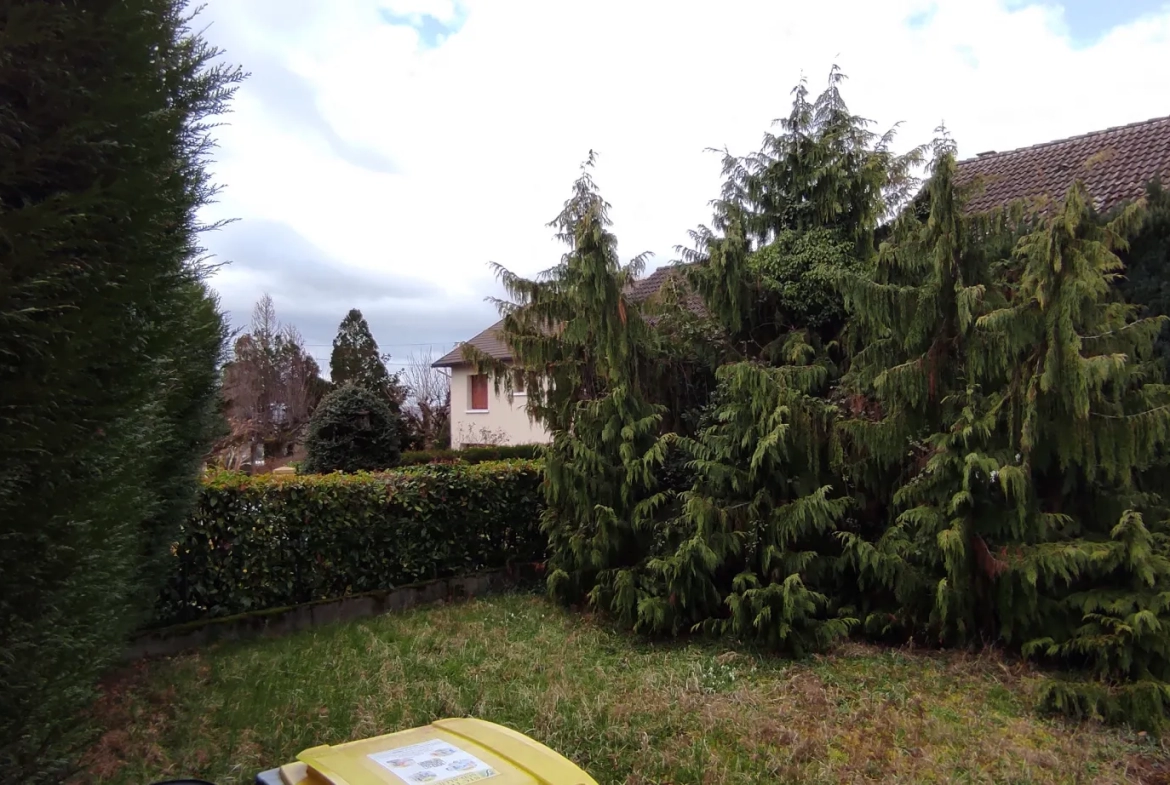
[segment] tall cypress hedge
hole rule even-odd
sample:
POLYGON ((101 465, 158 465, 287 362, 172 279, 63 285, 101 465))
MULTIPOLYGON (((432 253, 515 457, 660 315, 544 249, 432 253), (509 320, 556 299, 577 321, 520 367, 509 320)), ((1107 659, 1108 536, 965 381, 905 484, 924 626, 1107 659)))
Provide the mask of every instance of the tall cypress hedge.
POLYGON ((0 297, 0 642, 0 767, 11 780, 28 784, 60 782, 89 736, 84 718, 97 679, 150 608, 165 546, 193 503, 199 464, 210 435, 225 328, 217 304, 203 282, 196 210, 214 194, 203 165, 210 145, 207 118, 221 111, 242 74, 211 60, 217 53, 188 29, 189 15, 179 0, 9 0, 0 6, 0 297))

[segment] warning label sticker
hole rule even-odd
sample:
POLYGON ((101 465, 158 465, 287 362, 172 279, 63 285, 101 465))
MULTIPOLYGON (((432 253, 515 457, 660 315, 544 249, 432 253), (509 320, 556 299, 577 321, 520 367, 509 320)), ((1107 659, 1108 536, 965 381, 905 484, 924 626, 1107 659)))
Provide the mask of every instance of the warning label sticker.
POLYGON ((410 785, 424 783, 436 785, 464 785, 488 779, 499 774, 496 770, 476 757, 443 740, 434 740, 372 754, 368 757, 410 785))

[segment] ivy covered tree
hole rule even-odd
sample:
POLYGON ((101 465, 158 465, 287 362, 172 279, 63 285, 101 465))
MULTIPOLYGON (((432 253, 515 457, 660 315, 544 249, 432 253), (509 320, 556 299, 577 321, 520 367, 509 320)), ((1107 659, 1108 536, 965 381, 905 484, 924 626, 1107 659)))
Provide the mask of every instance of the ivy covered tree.
MULTIPOLYGON (((610 231, 609 206, 601 197, 591 174, 595 159, 591 152, 561 212, 550 225, 568 249, 558 264, 536 280, 523 278, 496 264, 496 271, 513 301, 498 303, 503 315, 502 331, 526 385, 529 413, 547 425, 553 441, 544 454, 546 506, 544 525, 550 539, 551 558, 548 584, 551 595, 565 602, 588 601, 630 623, 637 619, 637 592, 635 570, 653 545, 655 512, 664 499, 656 490, 655 470, 664 456, 659 434, 663 408, 650 402, 646 387, 650 376, 646 351, 649 330, 638 309, 627 300, 627 290, 644 266, 641 255, 624 265, 619 261, 616 238, 610 231)), ((513 371, 468 347, 467 356, 482 368, 492 367, 497 384, 511 390, 513 371)))
POLYGON ((336 472, 380 471, 391 468, 397 464, 401 455, 400 443, 402 428, 401 417, 377 391, 352 383, 339 386, 324 397, 310 419, 305 445, 307 455, 302 467, 304 473, 317 474, 336 472))
POLYGON ((351 309, 340 324, 334 340, 330 361, 331 380, 334 385, 356 384, 384 396, 394 409, 400 409, 405 399, 405 392, 396 374, 389 373, 385 364, 387 358, 381 354, 367 322, 359 309, 351 309))
POLYGON ((762 150, 742 158, 724 152, 722 196, 715 202, 714 225, 692 232, 693 249, 681 249, 684 261, 692 262, 691 279, 709 309, 729 331, 745 357, 765 357, 787 339, 790 330, 811 327, 831 341, 843 325, 844 309, 835 280, 847 267, 864 262, 873 254, 874 233, 879 222, 903 205, 917 182, 911 174, 922 158, 921 147, 899 156, 890 151, 894 130, 879 135, 870 130, 871 121, 851 114, 840 91, 846 76, 834 66, 825 90, 812 101, 804 79, 792 90, 793 102, 789 115, 777 121, 781 133, 765 133, 762 150), (818 251, 822 248, 835 258, 827 264, 818 251))

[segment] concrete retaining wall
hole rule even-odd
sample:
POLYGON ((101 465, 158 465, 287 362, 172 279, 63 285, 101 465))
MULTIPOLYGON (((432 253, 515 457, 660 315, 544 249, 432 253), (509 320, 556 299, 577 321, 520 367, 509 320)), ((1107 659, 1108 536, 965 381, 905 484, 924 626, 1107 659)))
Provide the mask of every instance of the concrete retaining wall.
POLYGON ((334 600, 198 622, 144 632, 131 645, 125 655, 126 660, 157 656, 171 656, 219 641, 231 641, 278 636, 324 624, 360 619, 440 601, 468 598, 514 587, 514 580, 503 571, 490 571, 467 576, 424 582, 385 591, 373 592, 334 600))

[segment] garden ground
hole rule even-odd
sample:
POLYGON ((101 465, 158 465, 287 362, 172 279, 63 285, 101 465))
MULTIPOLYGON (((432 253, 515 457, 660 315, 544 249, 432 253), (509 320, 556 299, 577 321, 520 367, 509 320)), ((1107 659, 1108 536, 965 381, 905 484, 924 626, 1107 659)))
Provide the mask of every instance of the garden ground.
POLYGON ((1038 718, 1032 709, 1041 674, 993 654, 925 653, 848 645, 827 656, 793 662, 714 642, 648 643, 612 629, 604 623, 554 608, 538 597, 515 595, 431 608, 315 630, 285 638, 224 645, 191 655, 137 664, 107 683, 99 709, 105 733, 87 756, 88 782, 141 785, 168 776, 198 776, 225 785, 248 783, 257 771, 288 761, 304 748, 391 732, 450 716, 475 716, 517 728, 573 759, 602 783, 919 783, 932 782, 1075 783, 1169 783, 1170 759, 1158 741, 1140 734, 1038 718))

